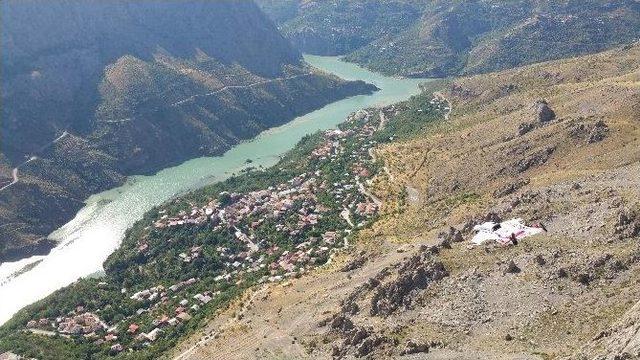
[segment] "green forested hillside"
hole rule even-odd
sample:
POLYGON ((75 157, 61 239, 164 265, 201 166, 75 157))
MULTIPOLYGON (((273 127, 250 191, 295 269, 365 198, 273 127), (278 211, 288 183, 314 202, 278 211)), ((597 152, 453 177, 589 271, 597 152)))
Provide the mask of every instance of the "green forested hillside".
POLYGON ((600 51, 617 45, 631 42, 640 37, 640 4, 632 0, 568 0, 562 1, 532 0, 498 1, 403 0, 389 1, 359 0, 355 1, 337 0, 326 2, 297 0, 276 6, 273 1, 261 0, 260 4, 279 24, 285 36, 303 51, 312 53, 343 54, 348 60, 362 64, 382 73, 415 76, 443 76, 486 72, 510 68, 521 65, 600 51))
POLYGON ((0 261, 17 258, 47 248, 43 238, 74 215, 89 194, 121 184, 125 175, 150 172, 196 156, 219 155, 240 141, 254 136, 261 131, 343 97, 373 91, 373 87, 360 82, 346 82, 316 71, 308 66, 252 1, 127 1, 10 0, 2 2, 2 157, 7 160, 0 163, 0 187, 11 182, 13 168, 19 168, 19 181, 0 192, 0 261))

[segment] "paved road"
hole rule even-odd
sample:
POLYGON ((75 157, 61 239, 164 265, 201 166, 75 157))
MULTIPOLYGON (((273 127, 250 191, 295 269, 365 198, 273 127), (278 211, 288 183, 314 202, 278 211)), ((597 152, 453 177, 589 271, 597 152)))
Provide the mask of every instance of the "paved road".
POLYGON ((379 127, 378 125, 378 130, 382 130, 385 126, 387 122, 387 119, 383 111, 381 109, 379 113, 380 120, 379 127))

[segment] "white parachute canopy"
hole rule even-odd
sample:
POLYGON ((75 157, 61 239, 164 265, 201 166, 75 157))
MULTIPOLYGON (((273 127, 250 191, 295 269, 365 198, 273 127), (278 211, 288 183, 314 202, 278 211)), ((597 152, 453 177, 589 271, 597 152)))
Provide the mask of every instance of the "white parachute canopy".
POLYGON ((526 237, 544 232, 544 229, 540 227, 530 227, 525 225, 523 219, 519 218, 515 218, 500 223, 488 222, 475 226, 476 235, 472 238, 471 242, 477 245, 481 245, 489 241, 495 241, 502 244, 509 243, 512 235, 513 234, 518 240, 526 237))

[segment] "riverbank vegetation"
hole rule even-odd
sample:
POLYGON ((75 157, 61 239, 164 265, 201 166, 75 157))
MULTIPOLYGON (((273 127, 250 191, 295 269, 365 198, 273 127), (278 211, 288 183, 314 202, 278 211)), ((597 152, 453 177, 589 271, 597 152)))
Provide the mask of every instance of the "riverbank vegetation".
POLYGON ((301 276, 326 263, 335 252, 348 245, 356 230, 368 227, 376 218, 382 202, 366 189, 383 165, 371 156, 371 150, 378 145, 419 135, 429 126, 443 117, 446 105, 425 94, 399 104, 380 109, 361 110, 351 115, 339 128, 306 136, 274 166, 268 169, 255 169, 172 200, 151 210, 128 231, 120 248, 111 255, 104 264, 106 275, 102 278, 83 279, 22 310, 0 329, 0 351, 9 351, 40 359, 79 358, 103 358, 154 359, 175 345, 181 338, 199 328, 217 311, 224 308, 248 288, 256 285, 281 282, 288 278, 301 276), (401 108, 403 116, 395 116, 401 108))

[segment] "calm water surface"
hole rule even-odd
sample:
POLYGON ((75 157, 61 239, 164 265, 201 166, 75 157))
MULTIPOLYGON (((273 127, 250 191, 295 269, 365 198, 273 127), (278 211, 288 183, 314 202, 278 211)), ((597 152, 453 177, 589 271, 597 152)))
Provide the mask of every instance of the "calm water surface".
POLYGON ((356 96, 333 103, 300 117, 282 126, 265 131, 253 140, 239 144, 220 157, 207 157, 194 159, 177 166, 165 169, 152 176, 131 176, 123 186, 91 196, 75 218, 50 235, 60 243, 48 256, 37 256, 0 265, 0 324, 4 323, 21 308, 48 295, 54 291, 73 282, 79 278, 102 271, 102 263, 119 245, 127 228, 142 217, 147 210, 178 195, 224 179, 248 166, 271 166, 276 163, 281 155, 290 149, 305 135, 334 127, 345 119, 347 115, 362 108, 386 105, 404 100, 419 92, 418 84, 427 80, 386 77, 342 61, 335 57, 304 56, 307 61, 316 67, 348 80, 362 80, 376 85, 382 90, 370 95, 356 96), (252 164, 246 164, 246 159, 253 159, 252 164))

